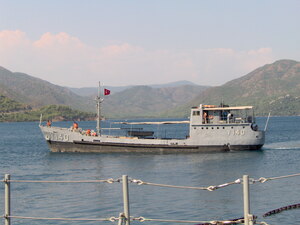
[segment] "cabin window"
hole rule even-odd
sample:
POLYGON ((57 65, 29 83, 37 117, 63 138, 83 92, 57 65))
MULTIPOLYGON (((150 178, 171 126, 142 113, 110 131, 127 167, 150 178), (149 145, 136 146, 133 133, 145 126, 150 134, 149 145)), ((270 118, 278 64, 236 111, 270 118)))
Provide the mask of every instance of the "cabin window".
POLYGON ((193 111, 193 116, 200 116, 200 111, 193 111))

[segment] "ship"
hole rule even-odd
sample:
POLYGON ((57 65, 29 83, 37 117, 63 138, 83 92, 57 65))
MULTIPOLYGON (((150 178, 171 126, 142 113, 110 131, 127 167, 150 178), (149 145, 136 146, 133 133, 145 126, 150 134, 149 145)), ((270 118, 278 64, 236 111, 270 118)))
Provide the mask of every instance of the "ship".
MULTIPOLYGON (((230 106, 222 104, 218 105, 210 105, 200 104, 199 106, 191 108, 189 120, 185 121, 172 121, 152 122, 157 125, 189 123, 189 134, 184 138, 164 138, 154 137, 152 131, 134 130, 128 131, 128 135, 111 135, 104 134, 101 128, 101 104, 103 100, 100 95, 100 87, 96 98, 97 110, 97 120, 96 131, 90 130, 84 130, 78 127, 77 123, 70 128, 60 127, 56 127, 49 124, 44 125, 41 118, 39 126, 48 145, 51 152, 71 152, 94 153, 189 153, 212 152, 241 151, 260 150, 265 142, 265 135, 267 124, 264 130, 260 130, 257 125, 253 106, 230 106)), ((124 121, 118 123, 132 125, 136 124, 143 125, 150 124, 151 122, 128 122, 124 121)), ((106 89, 104 93, 108 93, 106 89)))

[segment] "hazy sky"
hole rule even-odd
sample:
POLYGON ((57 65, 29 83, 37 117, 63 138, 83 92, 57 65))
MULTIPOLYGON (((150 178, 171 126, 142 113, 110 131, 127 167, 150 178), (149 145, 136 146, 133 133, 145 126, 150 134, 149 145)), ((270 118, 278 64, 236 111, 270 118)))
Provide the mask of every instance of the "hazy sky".
POLYGON ((228 81, 246 74, 256 68, 280 59, 289 59, 300 60, 300 1, 284 0, 279 1, 275 0, 221 0, 217 1, 211 0, 148 0, 108 0, 104 1, 98 0, 45 0, 41 1, 33 0, 20 1, 14 0, 0 0, 0 65, 14 72, 23 72, 59 85, 75 87, 97 86, 98 80, 108 85, 150 84, 171 82, 181 80, 188 80, 201 85, 221 85, 228 81))

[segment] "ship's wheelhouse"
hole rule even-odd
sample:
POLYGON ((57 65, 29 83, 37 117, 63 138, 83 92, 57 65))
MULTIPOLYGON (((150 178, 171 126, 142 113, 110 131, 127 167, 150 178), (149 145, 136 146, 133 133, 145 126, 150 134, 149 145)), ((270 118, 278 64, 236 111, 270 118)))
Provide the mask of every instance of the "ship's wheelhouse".
POLYGON ((191 119, 191 126, 194 125, 201 125, 208 124, 206 125, 223 124, 251 124, 255 123, 255 119, 253 107, 251 106, 240 106, 236 107, 222 106, 219 107, 214 105, 202 105, 202 104, 198 107, 193 107, 191 110, 190 121, 191 119))

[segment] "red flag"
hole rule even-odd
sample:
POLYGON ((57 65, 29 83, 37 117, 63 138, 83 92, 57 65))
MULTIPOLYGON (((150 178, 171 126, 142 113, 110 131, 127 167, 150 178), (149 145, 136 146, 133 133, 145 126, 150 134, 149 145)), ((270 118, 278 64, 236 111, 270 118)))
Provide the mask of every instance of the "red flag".
POLYGON ((104 95, 109 95, 110 94, 110 90, 106 89, 104 89, 104 95))

